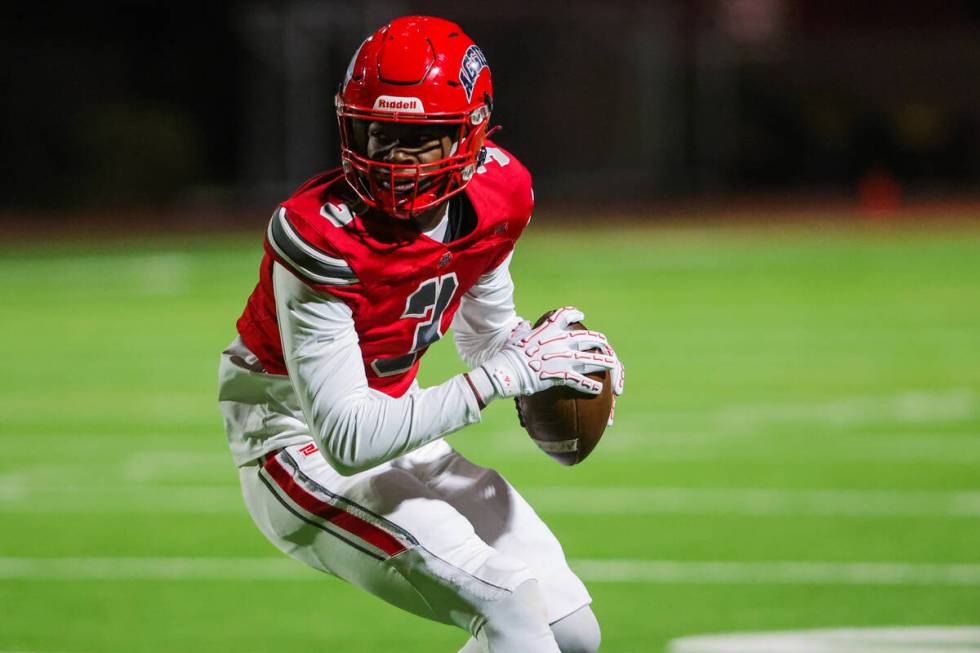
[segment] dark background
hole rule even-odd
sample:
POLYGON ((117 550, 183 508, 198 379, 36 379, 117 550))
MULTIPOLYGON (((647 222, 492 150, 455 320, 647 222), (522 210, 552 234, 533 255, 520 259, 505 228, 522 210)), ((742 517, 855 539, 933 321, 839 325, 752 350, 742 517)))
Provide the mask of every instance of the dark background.
POLYGON ((338 162, 332 97, 352 52, 366 35, 394 16, 426 12, 457 20, 486 52, 494 77, 499 142, 522 158, 535 175, 539 203, 595 205, 639 201, 817 193, 835 197, 970 197, 980 189, 980 3, 966 1, 862 3, 841 1, 745 0, 686 2, 578 1, 498 2, 204 2, 190 4, 141 1, 9 6, 0 21, 0 55, 7 64, 0 85, 4 100, 0 125, 0 220, 32 211, 66 216, 75 210, 136 207, 203 213, 219 209, 267 206, 309 176, 338 162))

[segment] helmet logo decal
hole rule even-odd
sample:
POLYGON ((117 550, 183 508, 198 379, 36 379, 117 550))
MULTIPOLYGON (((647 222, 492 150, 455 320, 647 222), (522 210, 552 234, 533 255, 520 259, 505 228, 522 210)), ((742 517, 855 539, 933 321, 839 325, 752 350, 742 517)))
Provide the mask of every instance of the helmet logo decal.
POLYGON ((477 80, 482 70, 488 67, 488 63, 484 55, 478 46, 474 45, 470 45, 464 54, 462 61, 459 75, 459 79, 466 93, 467 102, 471 101, 474 88, 477 80))
POLYGON ((373 109, 383 111, 407 113, 424 113, 424 109, 422 101, 418 98, 414 97, 401 97, 397 96, 381 95, 374 102, 373 109))

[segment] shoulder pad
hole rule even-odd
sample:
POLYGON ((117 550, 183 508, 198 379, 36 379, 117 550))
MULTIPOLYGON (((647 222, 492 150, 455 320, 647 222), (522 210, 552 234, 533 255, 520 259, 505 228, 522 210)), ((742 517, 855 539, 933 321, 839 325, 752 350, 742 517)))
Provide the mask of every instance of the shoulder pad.
POLYGON ((319 285, 350 285, 360 282, 352 269, 343 259, 332 256, 302 236, 290 220, 290 215, 285 207, 280 206, 274 213, 269 223, 267 234, 267 240, 279 259, 301 278, 312 284, 319 285))
POLYGON ((485 228, 511 242, 515 241, 520 237, 530 220, 534 204, 530 173, 514 155, 490 141, 486 141, 485 158, 467 188, 467 193, 478 213, 485 228))

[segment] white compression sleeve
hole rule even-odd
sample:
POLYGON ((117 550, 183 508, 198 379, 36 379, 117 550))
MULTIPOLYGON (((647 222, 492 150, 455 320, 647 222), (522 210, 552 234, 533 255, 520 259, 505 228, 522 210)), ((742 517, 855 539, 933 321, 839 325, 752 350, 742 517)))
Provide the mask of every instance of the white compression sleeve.
POLYGON ((279 326, 287 370, 302 407, 307 423, 323 454, 335 469, 343 474, 356 473, 397 457, 472 423, 480 422, 480 407, 473 390, 463 375, 458 375, 439 385, 394 398, 369 388, 351 312, 344 302, 327 294, 315 292, 278 263, 274 265, 273 276, 279 326))
POLYGON ((514 285, 509 270, 509 264, 512 257, 512 252, 498 267, 484 274, 461 299, 460 306, 452 322, 455 345, 462 360, 470 367, 476 367, 483 363, 504 345, 514 327, 521 319, 516 313, 513 295, 514 285))

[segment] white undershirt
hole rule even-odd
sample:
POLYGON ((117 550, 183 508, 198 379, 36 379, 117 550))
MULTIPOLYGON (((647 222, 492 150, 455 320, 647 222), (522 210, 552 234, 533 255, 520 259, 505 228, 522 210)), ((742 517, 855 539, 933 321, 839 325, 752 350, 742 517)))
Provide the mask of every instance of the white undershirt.
POLYGON ((445 236, 448 229, 449 221, 449 202, 447 202, 441 219, 438 224, 431 229, 423 232, 424 235, 437 242, 445 242, 445 236))
MULTIPOLYGON (((480 420, 480 406, 472 388, 462 373, 430 388, 414 389, 396 399, 368 387, 351 311, 343 301, 327 293, 315 291, 277 262, 272 273, 284 358, 292 385, 299 399, 307 425, 326 459, 342 474, 356 473, 390 460, 480 420)), ((457 350, 468 365, 475 367, 501 348, 519 319, 515 313, 508 257, 499 267, 485 274, 462 298, 452 325, 457 350)))

